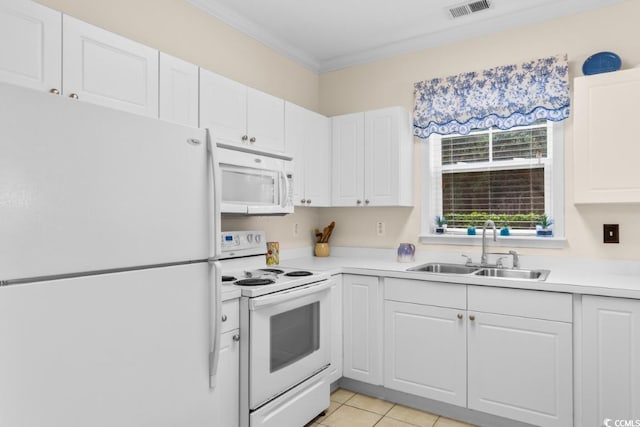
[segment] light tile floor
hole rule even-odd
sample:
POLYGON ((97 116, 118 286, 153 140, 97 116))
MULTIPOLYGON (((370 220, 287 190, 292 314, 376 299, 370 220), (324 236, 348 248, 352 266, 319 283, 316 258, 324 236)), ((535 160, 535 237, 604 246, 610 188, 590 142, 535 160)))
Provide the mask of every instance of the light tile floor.
POLYGON ((331 396, 330 406, 325 416, 318 417, 308 424, 307 427, 432 427, 475 427, 468 424, 418 410, 342 389, 337 389, 331 396))

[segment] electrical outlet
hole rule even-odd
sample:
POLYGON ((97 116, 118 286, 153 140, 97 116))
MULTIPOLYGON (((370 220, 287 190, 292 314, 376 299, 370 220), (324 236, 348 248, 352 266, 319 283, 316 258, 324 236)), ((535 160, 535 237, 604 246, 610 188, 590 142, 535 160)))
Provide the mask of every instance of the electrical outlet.
POLYGON ((299 236, 299 223, 294 223, 293 226, 293 236, 295 237, 299 236))
POLYGON ((603 224, 603 243, 619 243, 619 224, 603 224))
POLYGON ((383 236, 385 233, 385 228, 386 230, 385 223, 382 221, 378 221, 376 224, 376 232, 377 236, 383 236))

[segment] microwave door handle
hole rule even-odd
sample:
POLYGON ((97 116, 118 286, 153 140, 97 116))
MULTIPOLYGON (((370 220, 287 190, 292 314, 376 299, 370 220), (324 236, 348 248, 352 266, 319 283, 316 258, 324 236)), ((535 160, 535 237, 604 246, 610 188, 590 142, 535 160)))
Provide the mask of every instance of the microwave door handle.
POLYGON ((282 193, 280 206, 284 208, 285 207, 287 207, 287 203, 289 195, 290 188, 290 184, 285 171, 282 171, 281 174, 282 180, 284 183, 284 193, 282 193))
POLYGON ((209 210, 208 214, 210 227, 209 246, 209 259, 216 259, 221 253, 221 243, 220 239, 221 231, 221 175, 219 165, 215 158, 215 148, 211 140, 210 130, 206 128, 206 135, 207 153, 209 165, 210 178, 209 203, 209 210))
POLYGON ((211 269, 213 273, 209 278, 210 286, 210 317, 211 343, 209 355, 209 385, 210 389, 215 389, 216 385, 216 377, 219 363, 221 331, 222 309, 221 286, 221 267, 219 262, 215 261, 210 261, 211 269))
POLYGON ((250 309, 256 309, 266 307, 286 301, 311 295, 323 292, 329 289, 333 284, 333 280, 327 280, 320 284, 316 284, 296 290, 285 292, 281 292, 266 296, 254 298, 250 300, 250 309))

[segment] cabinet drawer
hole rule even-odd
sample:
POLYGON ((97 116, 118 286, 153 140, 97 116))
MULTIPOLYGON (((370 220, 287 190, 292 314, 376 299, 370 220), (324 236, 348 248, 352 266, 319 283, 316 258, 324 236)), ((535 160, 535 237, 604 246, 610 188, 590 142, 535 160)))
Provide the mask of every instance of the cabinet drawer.
POLYGON ((239 328, 239 299, 234 299, 224 302, 222 305, 222 328, 221 332, 224 333, 239 328))
POLYGON ((466 309, 466 285, 450 284, 409 279, 384 278, 384 298, 388 300, 453 308, 466 309))
POLYGON ((570 294, 518 289, 511 289, 477 286, 468 286, 468 310, 525 317, 568 322, 572 322, 572 298, 570 294))

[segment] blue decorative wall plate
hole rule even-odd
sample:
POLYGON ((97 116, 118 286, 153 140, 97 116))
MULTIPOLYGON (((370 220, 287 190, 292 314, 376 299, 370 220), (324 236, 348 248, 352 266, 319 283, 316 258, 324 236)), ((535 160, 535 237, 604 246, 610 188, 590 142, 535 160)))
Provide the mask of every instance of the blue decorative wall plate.
POLYGON ((589 57, 583 64, 582 69, 584 75, 590 75, 609 72, 618 71, 621 67, 621 60, 619 56, 612 52, 605 52, 607 51, 597 53, 589 57))

